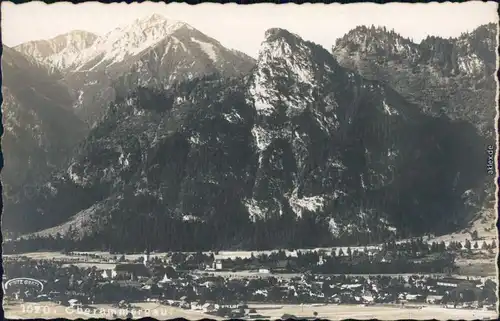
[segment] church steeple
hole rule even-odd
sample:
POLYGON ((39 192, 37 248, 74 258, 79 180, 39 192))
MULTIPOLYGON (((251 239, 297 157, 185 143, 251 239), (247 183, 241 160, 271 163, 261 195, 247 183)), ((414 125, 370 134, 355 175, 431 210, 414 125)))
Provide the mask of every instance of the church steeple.
POLYGON ((145 266, 148 266, 149 265, 150 257, 150 250, 149 243, 147 243, 146 248, 146 250, 144 252, 144 258, 143 262, 145 266))

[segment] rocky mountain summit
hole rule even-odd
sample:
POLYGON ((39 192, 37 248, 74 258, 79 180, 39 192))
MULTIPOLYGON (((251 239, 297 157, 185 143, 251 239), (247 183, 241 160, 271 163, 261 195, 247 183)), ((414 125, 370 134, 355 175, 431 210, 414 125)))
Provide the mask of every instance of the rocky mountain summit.
MULTIPOLYGON (((370 242, 431 232, 446 232, 457 228, 476 204, 463 200, 471 194, 480 199, 485 196, 474 192, 485 180, 485 140, 469 121, 428 113, 428 106, 421 105, 381 82, 368 79, 343 66, 328 51, 283 29, 270 29, 266 33, 255 68, 247 76, 220 77, 218 73, 205 73, 209 68, 168 86, 142 82, 142 76, 131 79, 120 78, 121 84, 131 80, 137 89, 118 97, 80 146, 66 167, 40 188, 39 196, 14 204, 4 215, 5 224, 27 232, 50 228, 40 233, 76 233, 75 237, 92 246, 117 249, 142 249, 145 242, 157 245, 158 249, 258 248, 284 246, 297 247, 359 242, 370 242), (141 235, 140 241, 130 235, 141 235)), ((162 44, 136 57, 136 67, 146 65, 148 70, 159 75, 167 61, 190 62, 204 54, 209 67, 217 69, 205 45, 193 46, 201 42, 217 45, 190 28, 174 25, 172 35, 162 40, 162 44), (184 53, 160 60, 164 53, 184 53)), ((85 69, 99 68, 99 61, 95 59, 85 65, 85 69)), ((246 68, 253 65, 234 53, 246 68)), ((219 49, 230 57, 233 53, 219 49)))
POLYGON ((356 70, 364 77, 378 80, 389 85, 410 101, 422 106, 424 112, 436 116, 443 115, 455 120, 465 120, 475 125, 479 132, 494 142, 496 135, 494 130, 496 86, 495 76, 496 72, 497 25, 489 24, 480 27, 469 33, 464 33, 460 37, 447 39, 433 36, 428 37, 418 44, 384 28, 369 28, 364 26, 356 28, 338 40, 332 50, 333 54, 342 66, 356 70))

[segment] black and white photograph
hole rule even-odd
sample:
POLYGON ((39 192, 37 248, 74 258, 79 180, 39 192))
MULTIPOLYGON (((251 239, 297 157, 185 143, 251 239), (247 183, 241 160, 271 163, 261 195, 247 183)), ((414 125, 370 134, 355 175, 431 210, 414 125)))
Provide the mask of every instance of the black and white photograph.
POLYGON ((498 4, 494 1, 453 3, 258 4, 248 5, 208 3, 197 4, 150 2, 133 3, 1 2, 2 218, 3 310, 7 319, 175 319, 311 320, 380 319, 494 320, 498 318, 497 137, 498 4))

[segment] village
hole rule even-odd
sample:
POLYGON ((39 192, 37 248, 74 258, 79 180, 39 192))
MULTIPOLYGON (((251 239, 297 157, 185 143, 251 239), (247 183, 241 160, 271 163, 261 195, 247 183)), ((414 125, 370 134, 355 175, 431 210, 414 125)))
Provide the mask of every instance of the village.
POLYGON ((470 256, 490 256, 494 245, 468 246, 428 244, 418 239, 405 243, 386 243, 381 248, 361 249, 334 249, 329 252, 321 251, 276 251, 266 254, 262 253, 245 257, 224 257, 214 253, 172 253, 161 255, 147 251, 142 255, 106 255, 78 252, 69 252, 57 258, 47 259, 32 258, 22 255, 4 257, 4 280, 27 277, 39 280, 45 285, 42 293, 29 289, 11 287, 4 292, 10 302, 49 302, 75 309, 103 304, 133 312, 133 306, 139 302, 155 302, 162 306, 226 318, 265 318, 265 311, 254 307, 260 303, 296 306, 305 304, 322 305, 396 306, 400 308, 421 308, 429 306, 451 309, 489 311, 495 314, 497 302, 497 285, 495 276, 456 276, 455 258, 458 252, 470 256))

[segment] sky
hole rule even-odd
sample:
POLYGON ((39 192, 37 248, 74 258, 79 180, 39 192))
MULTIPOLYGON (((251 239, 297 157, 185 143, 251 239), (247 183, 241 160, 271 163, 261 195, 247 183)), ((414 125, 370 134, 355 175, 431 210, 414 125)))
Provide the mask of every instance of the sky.
POLYGON ((226 47, 239 50, 257 58, 259 48, 267 29, 277 27, 286 29, 329 50, 337 39, 358 25, 367 25, 384 26, 418 42, 429 35, 445 37, 457 37, 463 32, 470 31, 483 24, 498 21, 496 2, 483 2, 406 4, 394 3, 382 5, 365 3, 349 4, 288 4, 284 5, 264 4, 245 5, 227 4, 209 4, 191 5, 175 3, 171 4, 146 2, 130 4, 120 3, 104 4, 97 2, 88 2, 76 5, 69 2, 61 2, 49 5, 42 2, 32 2, 21 4, 2 1, 1 16, 2 40, 8 47, 32 40, 48 39, 73 30, 83 30, 103 35, 115 28, 156 13, 162 15, 166 18, 185 22, 209 36, 218 40, 226 47))

